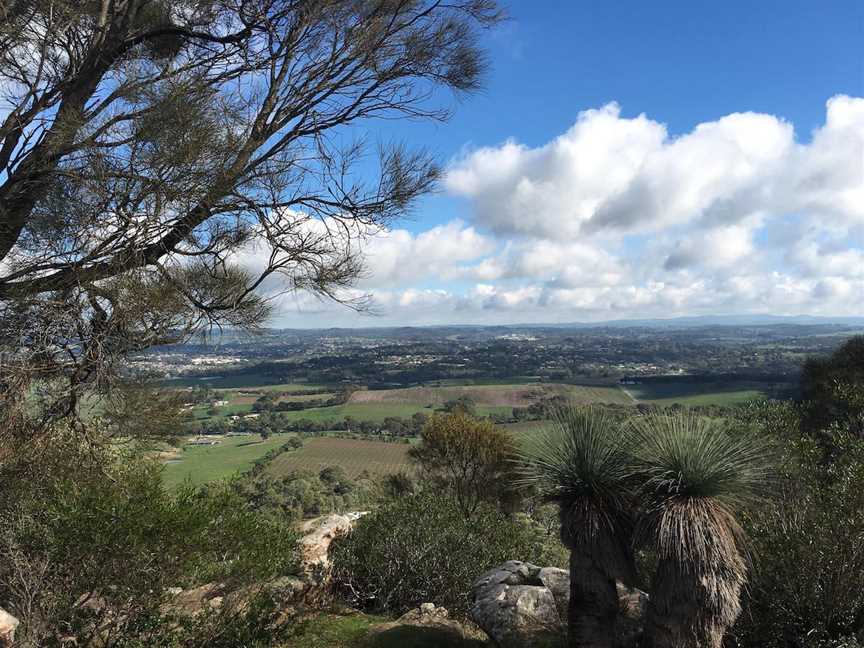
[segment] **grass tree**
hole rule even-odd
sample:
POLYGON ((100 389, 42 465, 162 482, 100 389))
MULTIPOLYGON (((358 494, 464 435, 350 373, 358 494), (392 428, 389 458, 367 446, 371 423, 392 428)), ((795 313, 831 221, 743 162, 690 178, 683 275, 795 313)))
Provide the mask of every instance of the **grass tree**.
POLYGON ((736 519, 737 510, 757 498, 765 489, 769 474, 766 448, 756 437, 734 433, 727 423, 687 414, 641 416, 633 421, 634 474, 640 485, 644 512, 637 529, 637 536, 655 546, 658 562, 652 582, 645 633, 647 645, 653 648, 719 648, 727 631, 740 613, 740 593, 747 580, 748 564, 745 547, 745 534, 736 519))
POLYGON ((616 581, 631 582, 635 575, 631 541, 633 530, 633 499, 628 480, 630 466, 627 443, 618 424, 596 408, 561 410, 548 429, 538 434, 523 453, 527 483, 538 488, 544 499, 559 504, 562 542, 570 551, 569 641, 571 646, 583 648, 609 648, 614 645, 618 602, 616 581))

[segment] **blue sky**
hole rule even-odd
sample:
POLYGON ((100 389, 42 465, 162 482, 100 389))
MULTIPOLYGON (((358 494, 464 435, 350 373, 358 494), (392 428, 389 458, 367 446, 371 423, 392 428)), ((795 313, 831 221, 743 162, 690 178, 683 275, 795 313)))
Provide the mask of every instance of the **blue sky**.
POLYGON ((412 217, 368 245, 369 277, 357 288, 374 295, 377 317, 360 316, 297 296, 286 300, 276 324, 291 326, 417 324, 473 322, 551 322, 738 312, 829 315, 864 314, 864 101, 864 3, 851 1, 663 2, 596 1, 540 2, 514 0, 509 3, 510 20, 486 36, 492 67, 484 92, 457 103, 455 117, 447 123, 368 123, 370 136, 430 147, 449 168, 441 194, 423 200, 412 217))

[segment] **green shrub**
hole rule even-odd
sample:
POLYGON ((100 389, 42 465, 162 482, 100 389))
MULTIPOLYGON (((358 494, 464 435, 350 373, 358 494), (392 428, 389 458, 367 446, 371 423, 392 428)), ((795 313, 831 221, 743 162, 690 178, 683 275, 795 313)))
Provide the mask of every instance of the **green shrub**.
POLYGON ((470 519, 466 518, 455 501, 445 497, 422 494, 404 497, 362 518, 350 535, 334 543, 332 550, 335 580, 353 604, 361 608, 400 613, 427 601, 444 606, 454 614, 464 614, 468 609, 470 588, 474 580, 486 570, 507 560, 529 560, 533 559, 531 534, 523 523, 502 515, 486 506, 481 506, 470 519))
POLYGON ((765 411, 766 419, 762 429, 779 437, 778 452, 781 465, 777 496, 765 505, 748 513, 743 523, 750 537, 754 566, 741 615, 728 644, 746 648, 857 648, 864 639, 864 551, 864 441, 851 433, 828 429, 817 438, 799 432, 789 415, 791 409, 775 405, 765 411))
POLYGON ((165 601, 168 588, 194 586, 219 580, 229 589, 294 571, 296 566, 296 536, 288 525, 247 510, 244 501, 228 484, 198 491, 187 487, 175 496, 162 489, 160 468, 149 462, 119 458, 108 452, 102 458, 105 463, 101 475, 73 473, 67 469, 59 476, 47 463, 34 497, 27 497, 25 488, 18 489, 16 499, 3 499, 0 518, 0 602, 22 620, 21 637, 35 645, 43 645, 52 637, 71 633, 83 645, 96 633, 111 636, 102 645, 115 645, 120 639, 132 646, 139 630, 159 615, 159 606, 165 601))

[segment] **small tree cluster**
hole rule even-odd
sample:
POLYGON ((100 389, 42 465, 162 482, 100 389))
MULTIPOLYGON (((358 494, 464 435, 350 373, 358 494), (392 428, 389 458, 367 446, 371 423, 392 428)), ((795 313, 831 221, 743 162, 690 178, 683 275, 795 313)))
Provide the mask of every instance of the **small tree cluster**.
POLYGON ((483 502, 506 502, 514 496, 512 485, 515 473, 516 446, 510 435, 494 426, 490 421, 475 419, 463 411, 445 415, 437 414, 432 417, 423 429, 421 441, 409 450, 409 457, 418 466, 422 476, 438 490, 451 493, 463 514, 470 517, 483 502))

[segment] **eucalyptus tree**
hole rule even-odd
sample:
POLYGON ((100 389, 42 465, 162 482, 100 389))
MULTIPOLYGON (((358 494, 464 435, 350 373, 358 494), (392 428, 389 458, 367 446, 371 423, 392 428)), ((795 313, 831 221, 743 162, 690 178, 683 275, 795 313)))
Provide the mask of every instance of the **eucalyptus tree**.
POLYGON ((610 648, 616 644, 616 624, 619 611, 617 583, 631 584, 635 579, 635 565, 632 547, 636 502, 631 483, 631 466, 628 437, 616 421, 600 410, 591 408, 559 410, 549 428, 533 437, 522 456, 526 471, 525 482, 536 489, 545 500, 557 503, 560 514, 562 543, 570 550, 570 594, 568 614, 569 645, 581 648, 610 648))
POLYGON ((687 414, 637 416, 632 422, 634 441, 633 471, 639 484, 643 509, 636 539, 647 541, 655 550, 658 563, 652 580, 645 631, 646 645, 652 648, 721 648, 725 634, 741 613, 740 596, 747 579, 748 565, 745 534, 736 516, 740 509, 764 494, 769 478, 769 464, 765 445, 752 434, 737 433, 725 422, 687 414))
POLYGON ((461 95, 479 88, 486 65, 479 33, 502 16, 491 0, 0 0, 0 345, 4 354, 0 378, 0 427, 7 436, 28 436, 44 422, 76 413, 83 386, 111 384, 119 357, 214 326, 259 326, 270 311, 262 291, 305 291, 361 309, 366 301, 352 286, 362 270, 361 240, 409 210, 417 198, 433 188, 440 171, 429 152, 368 140, 376 119, 447 119, 452 103, 441 90, 461 95), (49 378, 56 383, 35 415, 27 403, 36 383, 49 378))

